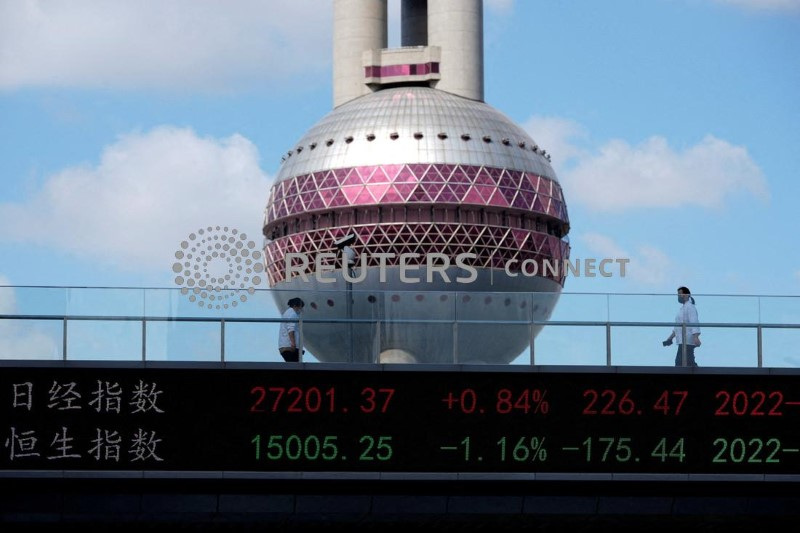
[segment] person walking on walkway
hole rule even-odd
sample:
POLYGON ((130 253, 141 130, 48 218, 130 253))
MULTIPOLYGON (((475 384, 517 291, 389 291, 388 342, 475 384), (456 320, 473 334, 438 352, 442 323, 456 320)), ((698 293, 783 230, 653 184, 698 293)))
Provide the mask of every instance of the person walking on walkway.
POLYGON ((663 342, 663 346, 669 346, 673 343, 673 339, 677 340, 678 347, 675 359, 675 367, 682 366, 697 367, 694 352, 696 347, 701 346, 700 335, 699 320, 694 298, 691 295, 690 291, 687 287, 683 286, 678 288, 677 293, 678 301, 681 305, 675 319, 676 324, 670 336, 663 342))
POLYGON ((299 362, 300 357, 299 338, 299 332, 297 332, 297 322, 304 306, 304 301, 299 298, 293 298, 288 301, 288 307, 282 316, 283 321, 280 325, 278 343, 279 351, 285 362, 299 362))

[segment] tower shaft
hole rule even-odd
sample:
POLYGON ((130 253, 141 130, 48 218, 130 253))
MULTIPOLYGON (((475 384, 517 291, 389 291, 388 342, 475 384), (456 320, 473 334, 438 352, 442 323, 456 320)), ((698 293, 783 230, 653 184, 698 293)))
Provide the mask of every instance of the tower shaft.
POLYGON ((335 0, 333 15, 333 103, 335 107, 372 91, 364 82, 365 77, 362 65, 362 55, 365 51, 382 49, 388 47, 387 0, 335 0))
POLYGON ((441 48, 441 62, 440 69, 441 79, 436 86, 437 89, 478 101, 484 101, 483 42, 483 0, 428 0, 427 7, 428 46, 437 46, 441 48))

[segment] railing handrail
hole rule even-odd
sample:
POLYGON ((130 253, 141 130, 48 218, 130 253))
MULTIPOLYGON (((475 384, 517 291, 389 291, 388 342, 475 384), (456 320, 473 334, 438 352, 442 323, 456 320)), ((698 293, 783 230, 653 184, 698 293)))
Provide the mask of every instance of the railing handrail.
MULTIPOLYGON (((386 317, 326 319, 302 317, 305 323, 330 323, 345 324, 350 323, 371 324, 379 322, 399 324, 403 323, 414 324, 451 324, 455 322, 467 324, 529 325, 556 326, 580 326, 645 327, 672 327, 681 326, 682 322, 664 321, 629 321, 607 320, 547 320, 525 319, 516 320, 498 319, 465 319, 457 317, 444 319, 408 318, 386 318, 386 317)), ((146 321, 155 322, 256 323, 273 323, 296 322, 296 319, 286 319, 279 317, 205 317, 173 316, 123 315, 63 315, 49 314, 45 315, 31 314, 0 314, 0 320, 49 320, 60 321, 64 320, 87 321, 146 321)), ((692 326, 715 328, 777 328, 800 329, 800 323, 731 322, 695 322, 692 326)))
MULTIPOLYGON (((123 286, 88 286, 30 285, 0 285, 0 289, 41 289, 114 290, 146 291, 152 290, 181 292, 181 287, 165 287, 149 286, 145 287, 123 286)), ((517 291, 480 291, 480 293, 491 294, 557 294, 565 296, 575 295, 604 296, 612 297, 617 296, 664 296, 675 297, 675 292, 658 293, 608 292, 573 291, 564 290, 551 292, 541 291, 529 293, 521 293, 517 291)), ((800 294, 792 295, 783 294, 717 293, 709 293, 695 292, 692 296, 699 297, 764 298, 800 298, 800 294)), ((420 289, 383 290, 361 289, 354 287, 351 292, 360 292, 377 294, 388 293, 404 293, 419 292, 420 289)), ((341 289, 292 289, 292 292, 305 293, 328 293, 342 292, 341 289)), ((475 294, 477 291, 461 290, 426 291, 429 292, 442 293, 475 294)), ((287 292, 287 289, 263 288, 253 288, 257 292, 287 292)), ((246 289, 235 287, 219 287, 220 291, 231 291, 246 292, 246 289)))

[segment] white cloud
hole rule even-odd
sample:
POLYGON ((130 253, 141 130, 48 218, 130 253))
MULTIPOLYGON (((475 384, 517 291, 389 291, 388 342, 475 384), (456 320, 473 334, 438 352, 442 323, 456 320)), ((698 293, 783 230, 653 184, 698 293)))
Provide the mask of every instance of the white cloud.
POLYGON ((680 152, 674 150, 663 137, 655 136, 635 147, 621 140, 612 140, 603 145, 598 154, 580 158, 576 166, 567 170, 561 177, 570 197, 598 211, 611 211, 632 208, 692 206, 719 207, 728 195, 742 191, 763 200, 769 198, 766 182, 760 169, 750 157, 745 147, 733 145, 708 134, 701 142, 680 152))
POLYGON ((742 192, 766 201, 770 197, 764 175, 745 147, 733 145, 709 134, 698 143, 681 151, 673 149, 664 137, 654 136, 635 146, 618 139, 608 141, 594 152, 581 147, 587 133, 581 125, 570 120, 553 117, 532 117, 523 125, 541 147, 550 153, 569 201, 578 202, 596 211, 619 211, 632 208, 675 207, 690 205, 712 208, 720 207, 729 195, 742 192))
POLYGON ((800 0, 714 0, 715 2, 753 10, 766 11, 800 11, 800 0))
POLYGON ((274 1, 240 0, 233 2, 185 0, 115 0, 109 3, 90 0, 3 0, 0 4, 0 89, 42 85, 89 87, 178 87, 195 86, 222 89, 244 82, 260 82, 323 68, 330 64, 332 3, 315 0, 274 1))
POLYGON ((245 232, 257 245, 261 245, 260 228, 268 194, 269 178, 259 169, 257 148, 240 134, 221 139, 198 137, 192 130, 163 126, 147 132, 124 135, 105 148, 97 165, 71 167, 49 176, 39 190, 35 191, 27 201, 17 204, 0 204, 0 239, 39 244, 131 270, 170 268, 180 242, 197 229, 211 225, 225 225, 245 232))
POLYGON ((610 237, 597 233, 590 233, 581 234, 580 239, 597 258, 625 259, 631 260, 625 266, 626 270, 625 276, 643 285, 658 286, 668 281, 674 274, 675 269, 672 261, 665 253, 656 247, 647 244, 638 246, 635 253, 631 253, 622 247, 610 237))
POLYGON ((568 161, 578 157, 585 156, 584 152, 576 144, 587 137, 587 132, 582 125, 572 120, 556 117, 550 117, 532 116, 522 126, 529 133, 539 146, 548 152, 552 156, 554 166, 558 168, 568 161))

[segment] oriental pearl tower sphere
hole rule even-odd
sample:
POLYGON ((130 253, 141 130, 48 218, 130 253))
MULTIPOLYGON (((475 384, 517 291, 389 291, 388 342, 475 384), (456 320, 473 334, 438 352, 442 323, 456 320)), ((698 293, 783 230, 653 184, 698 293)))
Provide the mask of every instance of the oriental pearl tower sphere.
POLYGON ((526 348, 540 328, 529 324, 549 318, 563 288, 565 271, 548 269, 545 263, 562 264, 569 256, 567 207, 548 155, 520 126, 483 101, 483 0, 403 0, 401 7, 401 48, 387 49, 387 6, 385 0, 334 0, 333 65, 333 109, 288 150, 269 196, 263 225, 267 277, 280 310, 294 295, 305 299, 303 346, 323 362, 510 363, 526 348))

